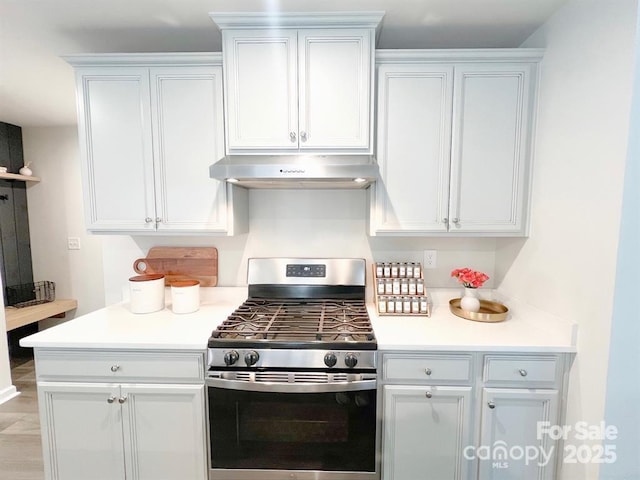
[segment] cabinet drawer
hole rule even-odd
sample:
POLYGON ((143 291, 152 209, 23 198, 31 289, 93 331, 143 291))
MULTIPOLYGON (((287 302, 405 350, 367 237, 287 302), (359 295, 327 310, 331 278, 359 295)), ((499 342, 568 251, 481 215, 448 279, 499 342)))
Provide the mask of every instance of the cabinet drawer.
POLYGON ((472 379, 472 355, 423 355, 385 354, 383 358, 383 381, 398 381, 404 383, 410 382, 429 383, 470 383, 472 379))
POLYGON ((36 374, 39 381, 73 380, 92 381, 106 381, 121 382, 126 381, 187 383, 204 381, 204 352, 172 352, 158 351, 154 352, 66 350, 45 350, 36 352, 36 374))
POLYGON ((486 355, 484 359, 484 364, 483 379, 485 384, 511 386, 517 385, 522 386, 546 386, 551 387, 556 385, 560 379, 561 365, 560 358, 555 355, 508 356, 486 355))

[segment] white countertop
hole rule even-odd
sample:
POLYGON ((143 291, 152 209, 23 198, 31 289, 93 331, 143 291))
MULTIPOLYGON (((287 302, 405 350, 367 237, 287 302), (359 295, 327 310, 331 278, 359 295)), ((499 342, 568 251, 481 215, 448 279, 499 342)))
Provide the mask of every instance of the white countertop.
MULTIPOLYGON (((432 306, 431 317, 378 316, 374 304, 368 307, 378 344, 379 350, 496 351, 519 352, 575 352, 576 326, 546 313, 515 302, 502 300, 510 309, 510 315, 505 321, 497 323, 474 322, 458 317, 449 312, 448 299, 456 297, 457 290, 432 289, 429 293, 432 306)), ((212 330, 248 297, 246 287, 201 288, 201 308, 192 314, 174 314, 171 310, 169 289, 166 290, 167 306, 161 311, 148 314, 134 314, 129 311, 129 304, 125 302, 101 309, 24 338, 19 342, 22 346, 40 348, 75 348, 204 350, 212 330)), ((486 294, 497 296, 492 291, 486 294)))
POLYGON ((501 298, 497 293, 488 291, 481 294, 482 298, 501 302, 509 308, 509 316, 503 322, 489 323, 472 321, 455 316, 449 309, 449 300, 460 296, 459 290, 451 289, 431 289, 429 293, 431 300, 431 317, 405 316, 378 316, 374 305, 368 306, 369 312, 380 350, 431 350, 442 351, 446 350, 524 352, 576 352, 577 325, 569 323, 555 316, 518 302, 501 298))
POLYGON ((234 311, 247 297, 247 289, 239 287, 201 288, 201 305, 199 311, 188 314, 174 314, 171 310, 170 289, 165 289, 166 307, 161 311, 145 314, 135 314, 130 312, 128 302, 119 303, 79 317, 30 336, 21 339, 20 344, 27 347, 44 348, 92 348, 205 350, 207 341, 215 327, 234 311))

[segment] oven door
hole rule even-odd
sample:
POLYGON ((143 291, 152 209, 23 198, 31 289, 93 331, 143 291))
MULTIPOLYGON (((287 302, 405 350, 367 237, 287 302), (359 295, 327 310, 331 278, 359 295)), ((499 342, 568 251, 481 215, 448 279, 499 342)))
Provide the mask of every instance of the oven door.
MULTIPOLYGON (((289 382, 277 381, 238 380, 219 378, 208 378, 207 384, 210 450, 209 449, 210 469, 209 478, 213 480, 339 480, 374 480, 379 478, 376 454, 377 438, 375 373, 362 376, 356 381, 317 383, 311 379, 307 382, 292 382, 291 373, 279 372, 277 378, 289 377, 289 382)), ((294 377, 299 379, 299 372, 295 372, 294 377)))

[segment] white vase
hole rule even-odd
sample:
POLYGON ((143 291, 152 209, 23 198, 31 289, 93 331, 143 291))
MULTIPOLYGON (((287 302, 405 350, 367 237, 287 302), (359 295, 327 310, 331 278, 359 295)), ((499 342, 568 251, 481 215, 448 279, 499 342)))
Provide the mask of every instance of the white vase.
POLYGON ((461 299, 460 304, 461 309, 470 312, 478 312, 480 309, 480 301, 478 297, 477 290, 476 288, 470 288, 464 287, 464 294, 461 299))

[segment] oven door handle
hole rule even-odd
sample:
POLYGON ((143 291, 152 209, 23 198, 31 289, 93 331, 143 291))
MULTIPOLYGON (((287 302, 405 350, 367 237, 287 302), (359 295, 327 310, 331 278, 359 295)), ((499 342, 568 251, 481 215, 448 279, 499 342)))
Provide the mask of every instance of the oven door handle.
POLYGON ((279 393, 315 393, 338 392, 373 390, 377 388, 377 379, 342 382, 316 383, 295 383, 273 382, 256 382, 215 378, 207 378, 205 382, 206 386, 225 389, 260 392, 279 393))

